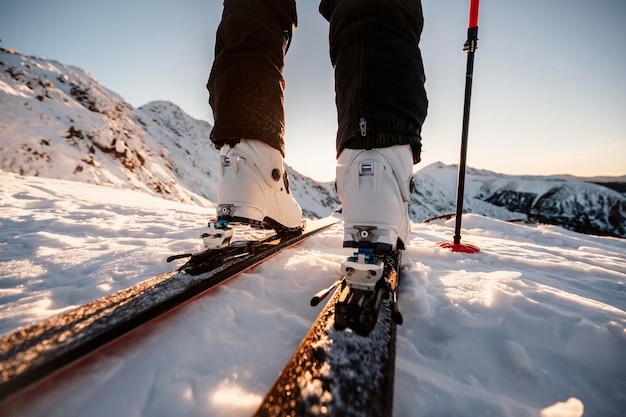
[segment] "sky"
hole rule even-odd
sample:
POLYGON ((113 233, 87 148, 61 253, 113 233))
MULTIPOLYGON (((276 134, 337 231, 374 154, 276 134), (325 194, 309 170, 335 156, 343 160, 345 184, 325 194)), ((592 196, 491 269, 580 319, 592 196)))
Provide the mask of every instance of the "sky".
MULTIPOLYGON (((479 46, 475 60, 467 165, 506 174, 548 175, 565 173, 581 176, 626 175, 626 47, 626 1, 622 0, 509 0, 481 1, 479 21, 479 46)), ((182 107, 190 116, 213 122, 205 86, 213 58, 215 34, 221 16, 222 0, 109 0, 105 2, 77 0, 0 0, 0 46, 78 66, 90 72, 96 79, 137 107, 154 100, 169 100, 182 107)), ((286 162, 301 172, 318 180, 334 179, 336 119, 333 73, 328 55, 328 24, 317 12, 318 0, 299 0, 298 4, 299 24, 286 60, 286 162)), ((467 37, 469 0, 424 0, 425 25, 421 45, 427 80, 430 112, 423 129, 423 155, 417 169, 434 162, 458 163, 460 144, 467 56, 461 49, 467 37)))

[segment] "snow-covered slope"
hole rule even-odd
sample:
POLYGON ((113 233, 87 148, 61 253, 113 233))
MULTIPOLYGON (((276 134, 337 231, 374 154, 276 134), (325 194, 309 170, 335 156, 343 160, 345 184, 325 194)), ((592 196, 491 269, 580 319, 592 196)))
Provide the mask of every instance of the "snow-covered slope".
MULTIPOLYGON (((626 195, 594 183, 548 176, 515 176, 499 174, 488 171, 468 168, 466 174, 464 212, 476 213, 503 220, 518 219, 561 225, 569 229, 585 233, 626 237, 626 195)), ((419 221, 455 211, 457 166, 436 163, 426 167, 415 174, 416 188, 410 204, 412 221, 419 221)))
MULTIPOLYGON (((578 417, 583 416, 621 417, 626 407, 626 240, 584 235, 553 226, 508 223, 475 215, 464 216, 464 240, 482 247, 480 254, 459 254, 438 248, 435 242, 451 240, 454 220, 413 224, 409 245, 404 254, 399 301, 405 321, 398 329, 394 407, 396 417, 417 415, 440 416, 578 417)), ((320 311, 308 305, 311 296, 338 278, 338 265, 352 250, 342 248, 342 228, 338 226, 312 238, 114 344, 100 350, 83 365, 76 366, 24 395, 0 405, 2 417, 111 416, 250 416, 320 311)), ((0 334, 123 288, 174 268, 163 260, 168 254, 197 249, 197 218, 205 208, 166 200, 144 192, 0 172, 0 315, 0 334)))

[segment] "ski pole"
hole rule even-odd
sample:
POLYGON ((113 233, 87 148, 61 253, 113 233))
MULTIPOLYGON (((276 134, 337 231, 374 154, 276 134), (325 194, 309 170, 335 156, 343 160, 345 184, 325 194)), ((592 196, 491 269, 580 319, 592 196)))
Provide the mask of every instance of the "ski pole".
POLYGON ((455 231, 453 245, 443 243, 439 246, 450 248, 455 252, 462 252, 471 253, 478 252, 479 248, 469 244, 465 245, 461 245, 461 227, 464 197, 466 163, 471 97, 474 61, 474 54, 478 46, 478 20, 479 0, 470 0, 470 12, 468 30, 468 37, 463 49, 468 55, 466 71, 466 78, 464 104, 460 161, 458 169, 458 177, 456 201, 455 231))

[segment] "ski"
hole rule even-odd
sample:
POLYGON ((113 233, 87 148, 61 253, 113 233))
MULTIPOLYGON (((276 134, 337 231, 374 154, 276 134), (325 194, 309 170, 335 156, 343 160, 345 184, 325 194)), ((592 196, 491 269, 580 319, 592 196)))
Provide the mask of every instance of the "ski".
POLYGON ((342 265, 343 277, 332 285, 316 294, 310 302, 315 306, 333 291, 332 296, 317 318, 259 407, 255 416, 260 417, 284 415, 311 416, 392 416, 396 326, 403 321, 398 310, 396 293, 399 280, 400 250, 387 253, 379 253, 360 250, 355 256, 348 258, 342 265), (379 270, 383 273, 375 281, 366 275, 376 276, 379 270))
POLYGON ((19 392, 149 321, 186 302, 215 286, 242 273, 279 252, 326 228, 339 221, 336 217, 331 216, 322 219, 306 221, 301 231, 277 232, 266 238, 256 241, 229 242, 228 246, 219 249, 211 248, 196 254, 186 254, 170 257, 168 261, 189 257, 188 262, 178 269, 144 281, 126 289, 0 337, 0 402, 19 392))

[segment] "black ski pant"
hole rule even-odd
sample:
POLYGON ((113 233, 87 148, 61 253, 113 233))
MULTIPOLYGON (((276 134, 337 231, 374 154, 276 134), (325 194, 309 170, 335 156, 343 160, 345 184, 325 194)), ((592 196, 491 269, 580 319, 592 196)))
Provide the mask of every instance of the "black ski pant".
MULTIPOLYGON (((423 25, 421 0, 322 0, 319 8, 321 13, 330 23, 330 58, 335 71, 336 104, 338 113, 337 156, 344 148, 367 149, 410 144, 413 150, 415 163, 419 161, 422 125, 426 116, 428 103, 424 86, 425 78, 419 43, 423 25)), ((225 0, 222 20, 217 31, 214 62, 207 86, 215 124, 210 137, 218 148, 227 143, 235 143, 240 139, 259 139, 284 153, 284 61, 297 20, 295 0, 225 0)))

